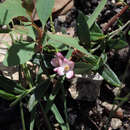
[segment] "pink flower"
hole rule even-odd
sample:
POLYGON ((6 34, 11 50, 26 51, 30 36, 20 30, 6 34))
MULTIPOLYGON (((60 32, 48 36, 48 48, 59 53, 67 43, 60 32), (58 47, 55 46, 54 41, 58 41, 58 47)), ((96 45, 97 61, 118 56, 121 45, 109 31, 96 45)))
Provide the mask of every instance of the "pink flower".
POLYGON ((69 60, 65 58, 64 57, 61 53, 56 53, 56 57, 51 60, 51 64, 55 67, 54 70, 56 72, 61 76, 66 75, 66 78, 70 79, 71 78, 74 76, 74 71, 73 70, 74 66, 74 62, 69 60))

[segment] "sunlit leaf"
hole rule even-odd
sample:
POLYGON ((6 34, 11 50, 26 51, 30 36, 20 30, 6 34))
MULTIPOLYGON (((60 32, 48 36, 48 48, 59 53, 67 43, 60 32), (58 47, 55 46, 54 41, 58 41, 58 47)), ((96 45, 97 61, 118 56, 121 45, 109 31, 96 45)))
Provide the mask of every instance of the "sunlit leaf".
POLYGON ((108 65, 105 64, 101 73, 101 75, 106 81, 112 85, 117 86, 119 87, 121 84, 121 83, 117 76, 111 69, 108 65))
POLYGON ((65 35, 58 35, 50 33, 47 34, 49 38, 54 40, 57 41, 58 41, 57 43, 58 45, 58 43, 59 42, 66 45, 68 46, 76 49, 87 55, 89 57, 93 57, 94 59, 94 56, 90 54, 87 50, 80 45, 79 44, 79 40, 77 38, 73 38, 65 35))
POLYGON ((37 13, 41 22, 42 22, 42 26, 44 27, 48 19, 52 12, 52 9, 54 5, 54 0, 37 0, 36 3, 36 7, 37 13))
POLYGON ((4 63, 4 65, 8 66, 12 66, 16 65, 23 64, 32 58, 32 57, 34 53, 34 45, 36 44, 27 42, 20 42, 18 41, 15 43, 9 48, 8 53, 7 53, 3 63, 4 63))
POLYGON ((23 8, 21 3, 23 2, 20 0, 5 0, 5 2, 1 3, 0 4, 0 24, 3 24, 1 25, 5 24, 9 24, 9 21, 10 23, 12 19, 19 16, 24 16, 28 18, 29 18, 29 17, 25 9, 23 8))
POLYGON ((92 14, 89 18, 87 22, 88 24, 88 26, 90 29, 96 20, 98 16, 101 12, 105 5, 107 1, 108 0, 102 0, 96 8, 92 14))

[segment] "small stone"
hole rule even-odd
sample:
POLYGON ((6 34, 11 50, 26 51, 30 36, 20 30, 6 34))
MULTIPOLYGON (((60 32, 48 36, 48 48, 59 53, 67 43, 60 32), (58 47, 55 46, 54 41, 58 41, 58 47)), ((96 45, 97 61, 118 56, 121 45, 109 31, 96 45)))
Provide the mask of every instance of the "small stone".
MULTIPOLYGON (((115 104, 113 108, 113 104, 111 104, 107 102, 103 102, 101 105, 105 108, 108 113, 111 112, 112 108, 114 110, 119 106, 116 105, 115 104)), ((124 114, 122 108, 118 108, 115 113, 114 117, 117 117, 122 119, 124 116, 124 114)))
POLYGON ((121 88, 117 87, 113 89, 113 92, 115 96, 119 95, 120 93, 120 89, 121 88))
POLYGON ((116 118, 112 118, 111 123, 111 127, 115 130, 121 127, 122 125, 122 121, 120 119, 116 118))
POLYGON ((7 25, 3 25, 2 28, 4 30, 8 29, 8 26, 7 25))
POLYGON ((115 0, 111 0, 111 3, 114 4, 116 3, 115 0))
POLYGON ((60 15, 62 16, 58 16, 58 20, 62 23, 64 23, 66 20, 66 15, 60 15))

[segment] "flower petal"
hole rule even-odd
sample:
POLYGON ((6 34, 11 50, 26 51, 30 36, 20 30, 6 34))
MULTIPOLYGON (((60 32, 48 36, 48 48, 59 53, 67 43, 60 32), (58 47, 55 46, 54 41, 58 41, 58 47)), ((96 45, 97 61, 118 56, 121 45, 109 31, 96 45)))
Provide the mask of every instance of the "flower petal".
POLYGON ((64 56, 59 52, 55 54, 57 55, 56 56, 61 59, 64 59, 64 56))
POLYGON ((66 78, 70 79, 74 76, 74 72, 72 71, 68 71, 66 74, 66 78))
POLYGON ((65 58, 64 59, 63 64, 68 64, 70 68, 70 70, 73 70, 74 66, 74 62, 69 60, 65 58))
POLYGON ((57 71, 54 72, 56 72, 61 76, 65 74, 64 72, 64 68, 62 67, 58 67, 54 69, 57 71))
POLYGON ((59 66, 59 63, 57 58, 53 58, 51 61, 52 66, 57 67, 59 66))

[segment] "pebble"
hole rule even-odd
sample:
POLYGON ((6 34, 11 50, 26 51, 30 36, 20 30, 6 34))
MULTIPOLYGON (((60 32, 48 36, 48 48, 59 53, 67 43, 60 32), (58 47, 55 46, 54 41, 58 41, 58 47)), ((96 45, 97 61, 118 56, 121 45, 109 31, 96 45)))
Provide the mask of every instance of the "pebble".
POLYGON ((60 15, 62 16, 58 16, 58 18, 59 22, 65 23, 64 22, 66 21, 66 15, 60 15))
MULTIPOLYGON (((107 102, 103 102, 101 105, 105 108, 108 113, 111 112, 112 108, 114 111, 118 106, 116 104, 113 109, 113 106, 114 105, 107 102)), ((122 108, 118 108, 118 110, 116 111, 114 116, 122 119, 124 116, 123 109, 122 108)))
POLYGON ((121 127, 122 125, 122 121, 120 119, 116 118, 112 118, 111 123, 112 130, 113 129, 115 130, 121 127))

